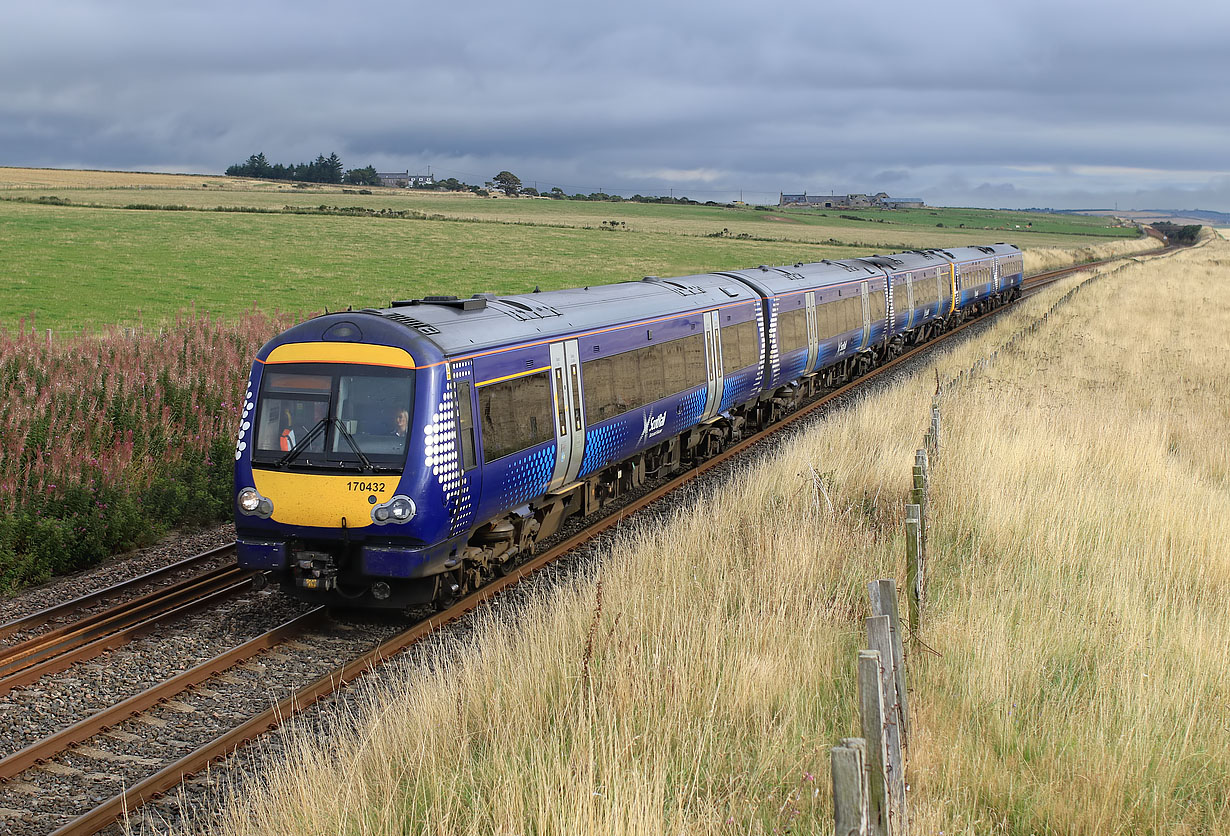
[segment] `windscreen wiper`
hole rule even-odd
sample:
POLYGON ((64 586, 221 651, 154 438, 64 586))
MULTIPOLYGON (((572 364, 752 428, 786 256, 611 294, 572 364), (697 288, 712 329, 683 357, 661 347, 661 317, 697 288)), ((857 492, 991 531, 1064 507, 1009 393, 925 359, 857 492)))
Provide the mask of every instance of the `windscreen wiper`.
POLYGON ((276 467, 286 467, 305 450, 310 443, 323 432, 329 423, 327 419, 321 419, 311 430, 280 459, 276 463, 276 467))
POLYGON ((347 430, 342 422, 338 419, 334 417, 333 422, 344 438, 363 464, 363 468, 365 472, 373 472, 375 468, 371 461, 366 457, 353 437, 347 430))

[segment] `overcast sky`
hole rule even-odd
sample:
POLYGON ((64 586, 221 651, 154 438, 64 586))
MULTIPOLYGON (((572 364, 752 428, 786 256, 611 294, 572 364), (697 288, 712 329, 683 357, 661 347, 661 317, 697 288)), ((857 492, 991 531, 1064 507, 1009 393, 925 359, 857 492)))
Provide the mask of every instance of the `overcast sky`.
POLYGON ((776 202, 778 192, 886 192, 936 205, 1230 209, 1230 1, 1160 3, 1135 0, 964 0, 617 2, 450 2, 269 0, 174 2, 170 0, 0 0, 0 165, 217 173, 259 151, 272 162, 297 163, 336 151, 346 166, 426 173, 482 184, 504 168, 540 189, 686 195, 700 199, 776 202))

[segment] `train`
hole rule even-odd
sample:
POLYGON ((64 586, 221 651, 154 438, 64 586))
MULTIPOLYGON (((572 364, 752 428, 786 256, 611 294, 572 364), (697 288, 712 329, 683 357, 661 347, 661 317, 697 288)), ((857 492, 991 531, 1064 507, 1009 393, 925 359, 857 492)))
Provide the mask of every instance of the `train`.
POLYGON ((237 561, 299 599, 337 606, 410 610, 448 605, 524 559, 572 518, 588 516, 653 480, 694 466, 827 390, 845 383, 970 317, 1019 297, 1024 260, 1017 246, 1001 243, 736 270, 510 295, 435 296, 394 302, 387 308, 327 313, 295 325, 266 343, 254 359, 245 393, 235 453, 234 496, 237 561))

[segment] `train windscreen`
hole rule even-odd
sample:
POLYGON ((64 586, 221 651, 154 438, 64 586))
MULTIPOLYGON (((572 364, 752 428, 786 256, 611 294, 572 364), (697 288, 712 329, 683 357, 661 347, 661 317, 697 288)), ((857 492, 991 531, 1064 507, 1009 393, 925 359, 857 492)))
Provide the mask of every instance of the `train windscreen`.
POLYGON ((335 470, 400 470, 405 459, 413 397, 413 374, 411 370, 358 365, 326 364, 283 364, 265 369, 258 398, 253 463, 258 465, 335 470))

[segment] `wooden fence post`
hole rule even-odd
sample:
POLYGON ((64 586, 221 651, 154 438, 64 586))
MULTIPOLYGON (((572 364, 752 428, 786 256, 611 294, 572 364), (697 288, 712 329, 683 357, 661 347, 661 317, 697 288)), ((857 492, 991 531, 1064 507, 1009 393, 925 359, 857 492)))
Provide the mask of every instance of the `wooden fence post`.
POLYGON ((866 761, 868 780, 868 819, 870 836, 894 836, 890 830, 887 804, 887 780, 885 772, 887 757, 884 732, 884 709, 880 669, 881 665, 879 653, 872 651, 860 651, 858 659, 858 682, 862 735, 866 743, 866 761))
POLYGON ((920 631, 925 573, 925 564, 922 558, 921 523, 921 509, 919 505, 909 503, 906 507, 906 519, 905 523, 907 560, 907 584, 909 624, 912 635, 918 635, 920 631))
POLYGON ((887 804, 889 829, 894 836, 908 836, 908 819, 905 796, 905 774, 901 730, 898 720, 900 705, 897 690, 896 672, 893 662, 892 639, 889 616, 874 616, 866 620, 869 648, 879 654, 884 720, 885 769, 887 785, 887 804))
POLYGON ((869 836, 868 825, 868 784, 866 767, 866 741, 861 738, 847 738, 842 740, 840 745, 831 748, 831 769, 833 788, 834 816, 834 836, 869 836))
POLYGON ((941 449, 940 418, 941 417, 939 405, 933 402, 931 414, 931 435, 934 448, 932 452, 934 457, 938 459, 941 449))
POLYGON ((929 498, 929 460, 925 449, 918 449, 916 455, 914 474, 914 486, 919 498, 914 502, 920 506, 920 558, 925 561, 928 556, 929 498))
POLYGON ((896 583, 894 579, 882 579, 868 583, 873 616, 884 616, 888 618, 892 642, 891 652, 895 673, 895 686, 898 709, 898 720, 903 748, 909 750, 910 719, 903 647, 901 635, 896 583))

